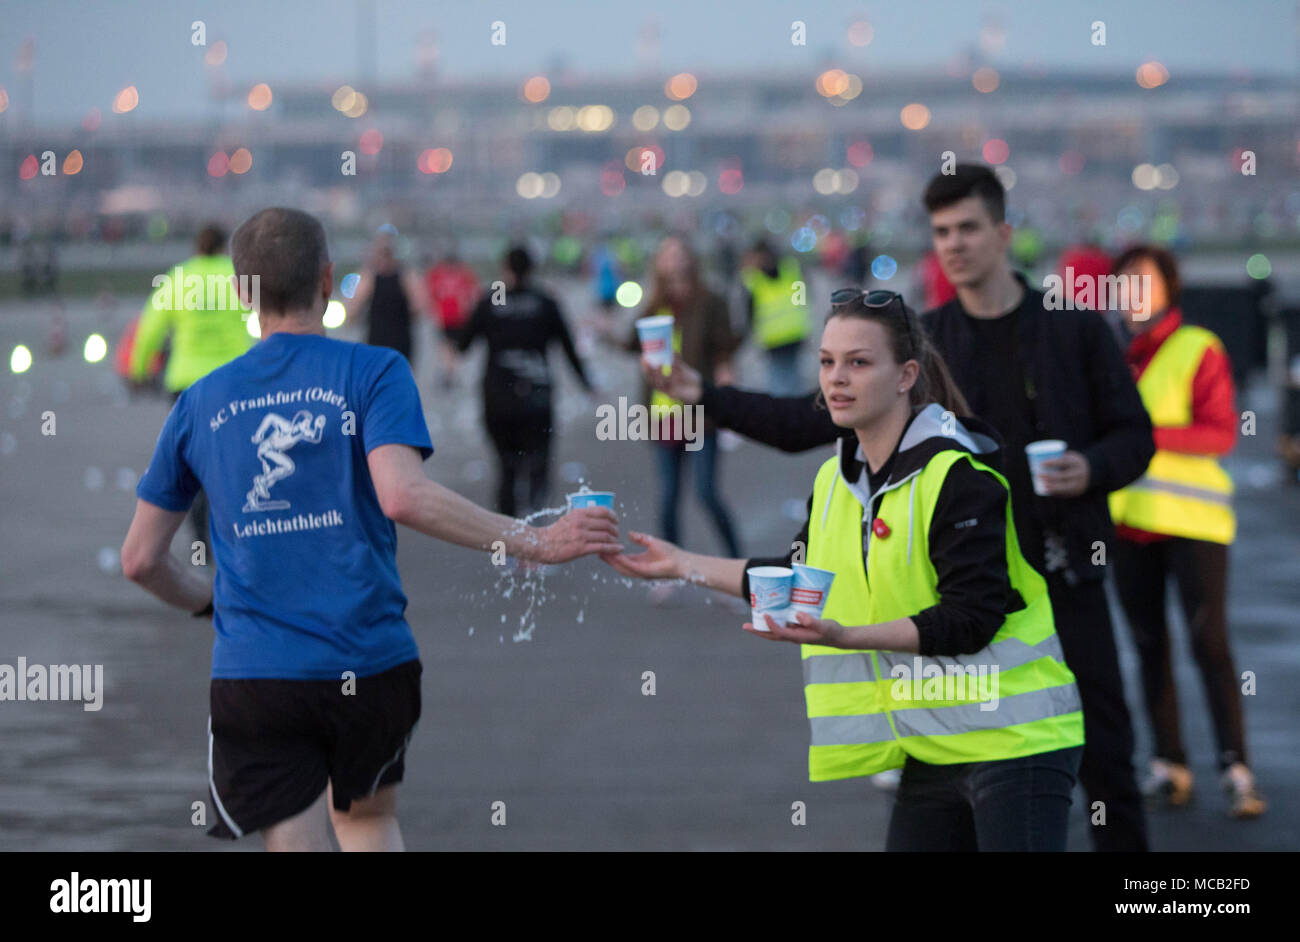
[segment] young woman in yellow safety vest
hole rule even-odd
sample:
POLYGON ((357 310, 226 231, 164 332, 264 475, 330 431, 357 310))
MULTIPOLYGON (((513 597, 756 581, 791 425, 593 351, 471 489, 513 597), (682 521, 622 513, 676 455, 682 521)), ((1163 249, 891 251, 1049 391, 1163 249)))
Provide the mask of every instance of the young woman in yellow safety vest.
POLYGON ((903 769, 886 843, 887 850, 1065 850, 1069 806, 1085 735, 1075 678, 1063 660, 1044 579, 1025 559, 1018 546, 1007 483, 997 469, 999 446, 987 425, 964 416, 966 404, 911 311, 894 292, 835 291, 820 346, 820 388, 831 417, 847 433, 815 477, 807 522, 790 554, 778 559, 750 561, 701 556, 640 533, 629 534, 646 552, 605 558, 625 576, 683 579, 746 598, 748 566, 799 562, 836 573, 821 620, 799 613, 796 624, 743 625, 758 637, 801 644, 805 695, 812 736, 808 766, 811 781, 861 777, 896 767, 903 769))
POLYGON ((1231 816, 1242 818, 1257 817, 1267 808, 1247 762, 1241 696, 1225 623, 1228 549, 1236 533, 1231 480, 1216 460, 1235 445, 1237 422, 1231 364, 1218 337, 1205 329, 1183 323, 1178 303, 1180 280, 1175 256, 1158 246, 1137 245, 1125 251, 1114 264, 1119 276, 1150 286, 1124 315, 1132 338, 1126 354, 1154 428, 1156 452, 1143 476, 1109 498, 1117 535, 1112 567, 1120 600, 1140 656, 1146 708, 1154 730, 1155 754, 1143 790, 1153 800, 1177 807, 1190 801, 1193 779, 1182 744, 1166 614, 1166 584, 1171 574, 1178 586, 1193 653, 1203 681, 1217 745, 1217 763, 1231 816))

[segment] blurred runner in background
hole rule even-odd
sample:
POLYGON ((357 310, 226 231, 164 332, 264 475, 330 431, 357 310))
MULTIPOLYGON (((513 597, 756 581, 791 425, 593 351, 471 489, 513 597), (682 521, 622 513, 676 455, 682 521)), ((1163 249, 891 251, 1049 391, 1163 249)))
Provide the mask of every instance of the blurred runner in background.
POLYGON ((442 363, 441 385, 444 390, 455 386, 460 356, 456 349, 456 335, 465 325, 479 293, 479 280, 474 270, 460 259, 456 251, 452 249, 426 272, 425 280, 429 303, 429 312, 441 335, 436 341, 442 363))
POLYGON ((370 256, 362 272, 354 296, 346 303, 349 320, 358 312, 364 311, 362 318, 367 327, 366 342, 372 345, 387 347, 401 352, 410 364, 413 358, 415 314, 428 310, 420 280, 402 265, 395 253, 392 234, 381 231, 372 244, 370 256))
MULTIPOLYGON (((219 225, 209 224, 201 228, 196 238, 196 254, 171 270, 150 297, 138 319, 130 349, 129 376, 134 383, 148 382, 165 341, 171 341, 162 384, 174 403, 195 381, 247 351, 254 341, 247 324, 249 309, 243 306, 233 283, 234 270, 230 257, 225 254, 227 235, 219 225), (200 295, 188 290, 196 278, 203 284, 200 295)), ((200 489, 188 513, 197 539, 209 546, 207 496, 200 489)))

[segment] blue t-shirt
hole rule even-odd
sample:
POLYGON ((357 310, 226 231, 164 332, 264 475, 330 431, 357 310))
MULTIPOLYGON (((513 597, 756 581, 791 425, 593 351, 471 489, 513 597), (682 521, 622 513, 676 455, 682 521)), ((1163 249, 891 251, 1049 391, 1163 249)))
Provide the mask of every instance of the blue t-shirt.
POLYGON ((381 511, 365 456, 381 444, 413 445, 426 460, 433 450, 414 379, 407 361, 396 351, 314 335, 275 333, 189 387, 179 398, 165 422, 152 459, 137 488, 137 497, 172 512, 188 509, 201 485, 210 503, 211 550, 215 564, 213 678, 337 679, 347 670, 359 677, 373 675, 419 655, 404 613, 406 602, 396 565, 396 527, 381 511))

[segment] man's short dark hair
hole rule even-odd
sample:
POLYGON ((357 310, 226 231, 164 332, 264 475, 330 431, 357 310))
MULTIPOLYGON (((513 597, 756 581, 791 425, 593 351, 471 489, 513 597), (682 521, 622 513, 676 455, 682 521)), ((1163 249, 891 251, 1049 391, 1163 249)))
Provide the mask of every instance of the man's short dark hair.
POLYGON ((522 282, 527 278, 533 267, 533 263, 530 253, 523 245, 513 245, 507 252, 504 258, 504 264, 507 270, 513 274, 517 281, 522 282))
POLYGON ((1164 247, 1150 244, 1135 244, 1125 249, 1116 259, 1112 266, 1112 274, 1118 274, 1143 259, 1150 260, 1156 268, 1164 282, 1169 306, 1178 304, 1181 293, 1181 279, 1177 262, 1174 254, 1164 247))
POLYGON ((199 231, 196 237, 196 250, 198 254, 208 256, 220 254, 224 249, 227 239, 226 231, 218 224, 210 223, 204 225, 199 231))
POLYGON ((231 241, 233 266, 238 277, 255 276, 259 278, 259 296, 264 310, 277 313, 298 309, 311 309, 316 302, 322 272, 329 262, 327 243, 323 227, 315 217, 295 209, 278 207, 262 210, 244 222, 235 232, 231 241))
POLYGON ((952 174, 937 174, 929 182, 924 192, 923 201, 928 212, 933 213, 972 196, 980 198, 995 223, 1002 223, 1005 219, 1005 191, 1001 183, 990 168, 976 164, 957 164, 952 174))

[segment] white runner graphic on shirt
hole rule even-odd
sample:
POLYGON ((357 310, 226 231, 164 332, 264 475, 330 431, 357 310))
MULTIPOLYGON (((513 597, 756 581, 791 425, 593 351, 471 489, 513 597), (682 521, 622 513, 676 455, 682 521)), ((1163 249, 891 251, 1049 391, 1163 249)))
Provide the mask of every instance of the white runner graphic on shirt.
POLYGON ((275 413, 267 413, 251 441, 258 445, 257 454, 264 472, 254 477, 252 489, 247 493, 243 512, 261 512, 285 509, 291 505, 288 500, 270 500, 270 486, 294 473, 296 465, 285 453, 302 439, 314 444, 320 442, 326 418, 323 414, 314 418, 308 410, 299 410, 290 421, 275 413))

